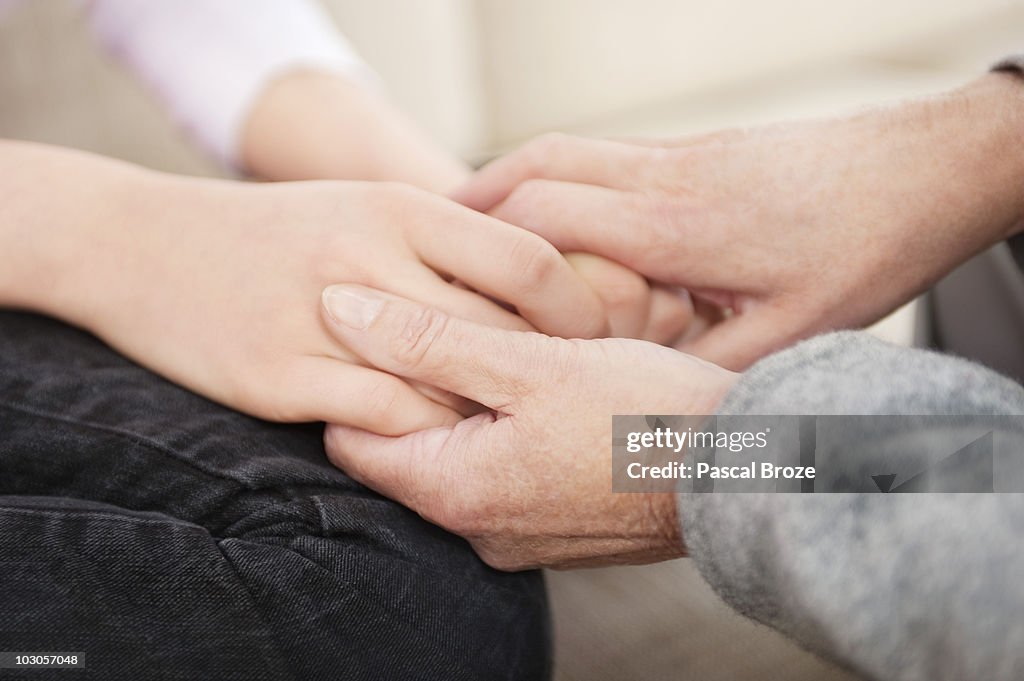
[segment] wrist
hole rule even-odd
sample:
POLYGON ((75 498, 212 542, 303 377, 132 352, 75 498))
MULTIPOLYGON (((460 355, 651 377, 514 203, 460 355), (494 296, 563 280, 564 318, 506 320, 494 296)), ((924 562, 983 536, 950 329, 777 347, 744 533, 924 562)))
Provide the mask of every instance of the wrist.
POLYGON ((244 165, 252 174, 272 180, 335 179, 403 182, 438 193, 448 192, 469 178, 469 170, 466 165, 430 140, 377 92, 338 74, 298 69, 271 82, 253 108, 242 133, 241 152, 244 165))
POLYGON ((178 243, 186 237, 187 228, 197 225, 204 219, 201 188, 227 183, 164 174, 118 162, 115 167, 94 170, 82 181, 88 189, 88 200, 82 203, 78 219, 61 224, 54 235, 59 241, 59 247, 47 249, 44 268, 52 284, 31 308, 106 338, 112 321, 119 318, 130 303, 147 296, 164 281, 160 268, 178 243))
POLYGON ((838 155, 843 159, 837 181, 856 198, 860 225, 872 231, 874 247, 863 252, 873 262, 864 270, 875 280, 878 272, 890 272, 900 267, 900 302, 921 291, 965 261, 1019 231, 1024 213, 1024 154, 1018 142, 1024 129, 1024 87, 1012 74, 992 73, 950 92, 868 112, 845 120, 838 126, 823 126, 824 144, 831 158, 838 155))
POLYGON ((1003 70, 994 72, 985 77, 986 82, 998 83, 1000 90, 1003 94, 999 101, 1003 108, 1005 119, 1005 144, 1003 148, 1011 165, 1005 180, 1008 186, 1007 191, 1012 197, 1016 217, 1002 238, 1008 238, 1024 231, 1024 154, 1020 142, 1024 137, 1024 73, 1014 70, 1003 70))
POLYGON ((130 202, 138 200, 141 188, 150 184, 153 173, 138 167, 80 152, 26 143, 4 142, 0 157, 4 209, 0 215, 0 305, 30 310, 66 319, 71 317, 90 279, 101 276, 100 265, 93 256, 104 248, 112 231, 131 227, 124 210, 130 202))
POLYGON ((1024 80, 1017 74, 994 71, 935 101, 935 111, 949 121, 948 125, 939 126, 937 130, 943 137, 935 139, 946 151, 945 161, 955 173, 954 179, 959 186, 945 188, 953 196, 964 194, 959 204, 969 206, 961 223, 963 229, 974 229, 971 241, 978 241, 974 250, 979 251, 1012 236, 1024 227, 1024 151, 1019 143, 1024 135, 1024 80), (971 218, 965 217, 969 209, 971 218))

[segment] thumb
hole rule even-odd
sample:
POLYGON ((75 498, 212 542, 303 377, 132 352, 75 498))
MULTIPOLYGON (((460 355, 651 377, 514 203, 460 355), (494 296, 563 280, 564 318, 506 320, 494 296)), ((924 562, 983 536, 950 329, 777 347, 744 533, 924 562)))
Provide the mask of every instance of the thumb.
POLYGON ((523 384, 538 374, 537 361, 539 346, 554 340, 539 334, 504 330, 480 325, 449 316, 441 311, 364 286, 346 284, 326 287, 322 295, 323 318, 329 331, 347 348, 377 368, 399 376, 423 382, 476 401, 492 409, 501 410, 521 396, 523 384))
POLYGON ((492 479, 475 474, 470 464, 477 452, 495 453, 495 448, 506 446, 510 430, 495 429, 495 416, 490 413, 476 415, 453 426, 420 431, 399 437, 389 437, 346 426, 327 425, 324 436, 325 450, 330 461, 359 483, 415 511, 428 520, 449 528, 457 521, 456 513, 459 509, 458 497, 486 485, 492 479))
POLYGON ((445 443, 452 431, 451 427, 419 431, 402 437, 386 437, 352 427, 328 424, 325 429, 324 438, 325 450, 329 460, 353 479, 381 494, 417 511, 422 512, 418 506, 435 494, 439 476, 431 472, 437 468, 445 443))

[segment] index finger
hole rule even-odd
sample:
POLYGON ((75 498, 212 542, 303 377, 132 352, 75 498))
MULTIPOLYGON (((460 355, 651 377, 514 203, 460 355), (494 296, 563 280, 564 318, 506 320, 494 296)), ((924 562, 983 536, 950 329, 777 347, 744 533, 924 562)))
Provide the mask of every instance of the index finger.
POLYGON ((447 202, 445 215, 435 220, 429 229, 410 230, 409 243, 426 265, 450 275, 477 290, 515 307, 516 311, 536 328, 548 334, 571 338, 588 338, 608 336, 608 320, 603 304, 597 294, 550 243, 528 231, 447 202))
POLYGON ((450 198, 479 212, 487 212, 506 198, 518 186, 529 179, 543 179, 594 185, 614 189, 631 189, 645 183, 645 173, 650 174, 649 163, 652 153, 652 147, 607 140, 576 137, 558 133, 550 133, 536 138, 520 148, 487 164, 464 185, 451 194, 450 198))
POLYGON ((529 386, 544 378, 542 366, 547 361, 551 367, 559 367, 558 341, 536 333, 504 330, 480 325, 450 316, 438 310, 364 286, 346 284, 327 287, 321 296, 328 330, 349 349, 375 367, 398 376, 422 382, 470 399, 495 410, 504 411, 520 398, 529 386))

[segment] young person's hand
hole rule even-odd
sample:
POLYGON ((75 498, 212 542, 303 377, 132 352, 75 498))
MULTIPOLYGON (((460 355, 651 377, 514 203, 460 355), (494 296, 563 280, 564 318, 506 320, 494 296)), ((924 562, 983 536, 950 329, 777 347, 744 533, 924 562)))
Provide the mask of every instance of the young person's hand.
POLYGON ((682 555, 684 550, 677 519, 674 494, 612 493, 611 424, 613 414, 712 414, 738 375, 671 349, 646 342, 622 339, 570 340, 488 327, 457 319, 437 310, 361 286, 347 285, 326 288, 323 298, 325 323, 341 343, 382 370, 457 393, 495 410, 454 424, 393 439, 348 427, 328 426, 324 440, 330 459, 355 479, 415 510, 429 520, 467 538, 486 563, 504 570, 656 561, 682 555))
POLYGON ((872 322, 920 292, 965 259, 1018 230, 1024 213, 1024 157, 1019 142, 1024 131, 1024 86, 1017 77, 993 73, 954 93, 839 119, 787 124, 744 131, 728 131, 667 143, 629 143, 546 136, 487 166, 454 196, 468 206, 539 233, 562 250, 591 252, 616 260, 657 281, 684 287, 699 299, 710 300, 731 313, 731 317, 680 347, 735 369, 796 340, 831 328, 859 326, 872 322))
POLYGON ((393 377, 357 365, 343 347, 325 333, 318 315, 319 291, 327 284, 358 281, 440 307, 455 316, 509 329, 538 329, 572 338, 607 335, 607 320, 601 301, 553 247, 536 235, 475 213, 439 197, 399 185, 372 183, 306 183, 248 186, 228 183, 163 180, 159 198, 165 209, 156 213, 140 203, 137 223, 130 229, 114 228, 92 243, 86 259, 94 280, 85 288, 77 320, 127 354, 179 383, 239 409, 271 420, 343 422, 394 435, 455 417, 448 408, 432 403, 393 377), (479 291, 513 307, 517 315, 473 291, 479 291))
POLYGON ((260 185, 166 177, 82 154, 31 145, 5 144, 0 161, 19 171, 3 186, 5 201, 0 217, 5 247, 0 275, 0 304, 49 313, 92 331, 123 353, 172 380, 210 398, 259 417, 282 421, 327 421, 353 424, 376 432, 397 434, 454 420, 471 405, 428 389, 417 391, 396 377, 361 366, 323 327, 318 310, 321 289, 337 282, 360 282, 438 306, 455 316, 509 329, 538 329, 570 337, 602 336, 609 331, 602 301, 552 246, 539 237, 423 191, 395 184, 324 182, 260 185), (60 202, 39 199, 47 182, 64 187, 60 202))

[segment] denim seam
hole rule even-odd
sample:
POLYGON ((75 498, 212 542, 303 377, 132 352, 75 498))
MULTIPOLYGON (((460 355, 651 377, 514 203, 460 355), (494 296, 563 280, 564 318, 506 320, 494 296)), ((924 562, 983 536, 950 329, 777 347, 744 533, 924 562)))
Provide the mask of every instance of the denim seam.
POLYGON ((172 448, 146 436, 114 426, 106 425, 84 420, 70 418, 37 409, 19 402, 0 401, 0 408, 5 408, 40 418, 55 421, 73 426, 92 429, 123 438, 139 445, 147 447, 175 459, 200 472, 215 478, 237 484, 249 489, 256 489, 244 482, 217 472, 209 470, 180 455, 172 448))
MULTIPOLYGON (((64 507, 60 508, 44 507, 20 507, 2 506, 0 510, 0 515, 6 514, 35 515, 39 514, 54 515, 64 515, 71 513, 78 515, 85 515, 102 520, 119 521, 128 521, 140 524, 155 525, 173 525, 198 530, 209 536, 212 536, 207 529, 197 524, 167 515, 163 515, 159 518, 143 518, 133 515, 129 512, 122 514, 101 510, 64 507)), ((46 498, 36 495, 2 495, 0 498, 7 498, 23 496, 27 498, 46 498)))
MULTIPOLYGON (((182 456, 174 449, 142 435, 115 427, 77 419, 73 419, 42 411, 21 403, 0 400, 0 408, 27 414, 34 417, 58 422, 70 427, 94 430, 118 437, 166 456, 183 465, 202 474, 229 484, 235 485, 248 492, 260 493, 271 495, 280 501, 287 502, 301 501, 304 497, 286 493, 278 489, 251 485, 229 476, 209 470, 182 456)), ((296 483, 287 487, 292 491, 308 487, 313 489, 332 491, 332 489, 320 483, 305 485, 296 483)), ((241 518, 234 521, 215 536, 211 531, 211 535, 219 538, 236 525, 242 522, 247 518, 241 518)), ((206 529, 205 525, 196 524, 206 529)))
MULTIPOLYGON (((274 547, 290 552, 320 567, 315 560, 298 549, 283 543, 272 543, 266 540, 280 540, 285 543, 296 538, 295 534, 279 534, 269 533, 256 536, 248 535, 224 536, 217 539, 235 539, 248 543, 274 547)), ((297 500, 301 502, 312 502, 317 508, 319 514, 317 522, 297 518, 306 532, 305 536, 331 541, 335 541, 344 536, 344 533, 332 533, 325 527, 323 519, 323 502, 320 495, 297 500)), ((449 578, 449 574, 428 565, 420 564, 406 558, 387 547, 382 547, 382 551, 386 552, 390 559, 414 569, 430 573, 443 580, 449 578)), ((485 588, 492 589, 496 592, 511 595, 521 600, 532 601, 536 599, 525 595, 518 590, 497 585, 489 585, 485 588)), ((225 532, 231 529, 237 522, 225 529, 225 532)))
MULTIPOLYGON (((221 541, 231 540, 283 549, 315 564, 314 560, 299 550, 286 546, 272 544, 259 540, 276 538, 286 540, 294 539, 294 535, 261 535, 258 539, 230 536, 215 536, 203 526, 168 515, 160 518, 141 518, 130 513, 118 514, 113 512, 88 509, 32 507, 0 507, 0 514, 11 513, 26 515, 42 514, 53 515, 61 515, 69 512, 101 519, 115 521, 129 521, 141 524, 160 525, 170 524, 197 530, 212 538, 218 546, 221 541)), ((409 561, 399 556, 391 555, 393 559, 415 568, 425 570, 442 578, 449 577, 446 573, 409 561)), ((309 532, 309 536, 330 540, 334 537, 311 524, 304 523, 309 532)), ((522 597, 517 591, 498 588, 503 591, 522 597)))
MULTIPOLYGON (((319 509, 321 494, 307 495, 299 495, 287 494, 281 491, 262 488, 254 488, 250 490, 256 492, 264 491, 278 495, 280 501, 291 502, 303 502, 311 500, 319 509)), ((253 517, 249 515, 236 519, 223 529, 220 534, 225 538, 232 538, 245 539, 245 534, 235 534, 235 528, 253 517)), ((286 488, 291 491, 300 490, 307 490, 321 492, 325 494, 337 494, 339 490, 320 484, 311 484, 309 485, 290 485, 286 488)), ((380 496, 364 487, 360 489, 345 490, 346 495, 367 499, 372 499, 380 496)), ((303 520, 304 525, 315 530, 323 530, 322 518, 318 524, 303 520)), ((321 532, 318 536, 326 536, 321 532)))
MULTIPOLYGON (((0 400, 0 409, 6 408, 40 418, 56 421, 69 426, 96 430, 125 439, 136 444, 147 447, 171 458, 190 468, 209 476, 241 487, 247 491, 273 494, 284 501, 296 501, 307 497, 287 494, 277 489, 261 486, 255 486, 228 475, 204 468, 188 458, 182 456, 173 448, 143 435, 119 428, 82 420, 69 418, 36 409, 24 404, 0 400)), ((297 490, 310 488, 332 492, 337 490, 325 483, 301 483, 287 484, 288 489, 297 490)), ((372 495, 363 492, 363 497, 372 495)))

